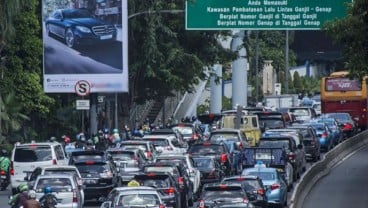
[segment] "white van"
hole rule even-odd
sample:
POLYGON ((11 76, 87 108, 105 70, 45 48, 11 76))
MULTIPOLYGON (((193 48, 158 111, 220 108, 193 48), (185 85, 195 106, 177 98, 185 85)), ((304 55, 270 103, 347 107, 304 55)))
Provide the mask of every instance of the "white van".
POLYGON ((11 184, 12 192, 15 193, 18 186, 22 183, 26 183, 25 178, 30 173, 37 167, 43 167, 53 165, 67 165, 67 160, 66 155, 61 144, 57 142, 45 142, 41 143, 28 143, 16 145, 13 149, 11 158, 10 180, 11 184))

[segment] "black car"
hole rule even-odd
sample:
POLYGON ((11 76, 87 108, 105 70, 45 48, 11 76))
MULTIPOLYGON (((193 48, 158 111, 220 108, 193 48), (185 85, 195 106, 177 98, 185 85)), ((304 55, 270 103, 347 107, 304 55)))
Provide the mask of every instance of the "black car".
POLYGON ((304 138, 303 141, 304 149, 306 158, 311 160, 315 162, 316 161, 320 159, 321 151, 320 142, 319 144, 319 139, 315 130, 312 126, 306 125, 293 125, 292 127, 288 127, 294 129, 299 129, 304 138))
POLYGON ((149 186, 154 188, 160 192, 161 196, 162 199, 167 206, 181 208, 181 196, 179 187, 175 180, 175 178, 169 173, 159 173, 161 172, 156 173, 152 172, 153 173, 146 173, 138 174, 134 176, 134 180, 138 181, 139 182, 141 186, 149 186))
POLYGON ((107 154, 103 151, 93 150, 77 150, 79 151, 75 151, 71 152, 68 163, 69 165, 73 165, 76 163, 74 162, 82 161, 86 161, 91 160, 89 161, 100 160, 108 160, 112 161, 112 158, 107 154))
POLYGON ((349 138, 353 136, 358 132, 358 128, 357 123, 351 116, 349 113, 328 113, 321 115, 321 118, 335 118, 339 124, 344 135, 344 139, 349 138))
POLYGON ((269 207, 268 206, 267 200, 266 190, 261 179, 257 176, 249 175, 236 175, 238 176, 233 176, 224 178, 221 182, 226 182, 239 183, 244 184, 245 190, 249 199, 251 203, 258 207, 265 208, 269 207))
POLYGON ((188 173, 186 169, 187 167, 183 165, 180 161, 176 160, 172 162, 167 161, 163 162, 159 162, 145 165, 142 169, 143 172, 148 173, 156 172, 168 173, 172 174, 179 186, 179 189, 181 193, 181 206, 184 207, 192 206, 193 204, 193 185, 191 181, 190 180, 188 173))
POLYGON ((234 204, 238 204, 238 203, 246 205, 250 204, 247 194, 244 190, 245 190, 245 185, 237 183, 226 182, 222 182, 220 183, 210 183, 203 186, 202 191, 200 198, 200 200, 196 203, 194 207, 203 208, 207 208, 217 206, 215 205, 223 203, 234 204))
POLYGON ((84 190, 85 196, 85 200, 94 200, 92 199, 98 200, 107 196, 112 189, 118 186, 121 186, 120 178, 116 167, 114 163, 108 160, 77 160, 74 164, 78 169, 82 177, 83 183, 85 186, 84 190))
POLYGON ((264 111, 266 112, 254 112, 253 114, 257 115, 259 120, 262 132, 263 132, 268 129, 282 129, 287 127, 287 123, 283 114, 284 113, 278 112, 268 112, 264 111))
POLYGON ((116 39, 117 31, 114 25, 108 24, 101 20, 97 19, 86 9, 80 9, 60 9, 53 12, 50 16, 45 22, 46 31, 49 36, 54 35, 64 40, 66 45, 71 48, 77 45, 92 45, 96 43, 104 42, 108 41, 112 41, 116 39))
POLYGON ((225 175, 225 174, 221 168, 220 165, 217 160, 212 157, 204 156, 198 156, 196 157, 192 157, 192 158, 194 162, 194 167, 198 169, 200 171, 201 175, 200 179, 201 183, 201 185, 208 183, 216 182, 220 182, 225 175))
POLYGON ((214 158, 220 163, 221 167, 221 168, 225 173, 227 175, 231 175, 233 166, 232 164, 233 160, 227 145, 225 143, 199 142, 200 143, 196 143, 189 147, 188 152, 191 156, 210 156, 214 158))

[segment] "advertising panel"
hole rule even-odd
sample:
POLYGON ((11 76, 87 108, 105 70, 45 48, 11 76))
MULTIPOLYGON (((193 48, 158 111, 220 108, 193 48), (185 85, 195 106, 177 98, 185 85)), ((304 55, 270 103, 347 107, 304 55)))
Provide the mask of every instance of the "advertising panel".
POLYGON ((47 93, 75 93, 75 86, 78 81, 83 80, 90 84, 90 93, 105 92, 109 93, 124 92, 128 92, 128 65, 127 10, 127 1, 113 0, 75 0, 71 1, 59 0, 43 0, 42 8, 43 28, 43 53, 44 91, 47 93))

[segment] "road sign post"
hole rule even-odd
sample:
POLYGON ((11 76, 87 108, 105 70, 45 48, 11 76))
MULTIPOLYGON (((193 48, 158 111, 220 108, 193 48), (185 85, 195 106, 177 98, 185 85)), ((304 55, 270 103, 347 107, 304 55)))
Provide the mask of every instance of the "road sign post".
POLYGON ((77 95, 82 97, 82 99, 76 101, 76 109, 78 110, 82 110, 81 122, 82 126, 82 132, 84 132, 85 128, 85 110, 90 110, 90 100, 84 100, 84 96, 90 95, 89 94, 91 90, 91 88, 90 83, 84 80, 79 80, 75 85, 75 91, 77 95))

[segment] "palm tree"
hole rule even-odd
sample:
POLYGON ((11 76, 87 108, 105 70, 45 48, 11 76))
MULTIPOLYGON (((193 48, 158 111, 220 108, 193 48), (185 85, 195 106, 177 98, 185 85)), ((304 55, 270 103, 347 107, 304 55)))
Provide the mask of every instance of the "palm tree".
MULTIPOLYGON (((21 9, 22 2, 26 2, 27 1, 15 0, 0 0, 0 80, 4 79, 3 78, 3 66, 6 59, 6 57, 1 55, 3 50, 6 45, 7 40, 8 40, 13 37, 15 29, 14 28, 13 21, 16 15, 20 12, 20 7, 21 9)), ((0 84, 0 140, 2 140, 2 115, 2 94, 1 90, 2 88, 0 84)))
MULTIPOLYGON (((21 113, 23 107, 17 99, 17 98, 14 92, 10 92, 9 94, 5 95, 3 101, 1 98, 0 101, 1 107, 0 111, 2 112, 0 115, 0 119, 3 120, 2 124, 2 128, 6 136, 7 135, 11 134, 19 130, 23 127, 22 126, 23 122, 26 120, 30 120, 31 119, 27 116, 21 113)), ((1 142, 3 140, 1 139, 0 139, 1 142)))

